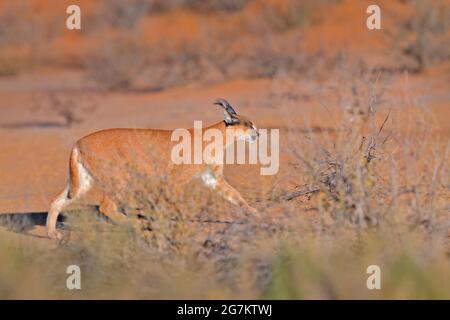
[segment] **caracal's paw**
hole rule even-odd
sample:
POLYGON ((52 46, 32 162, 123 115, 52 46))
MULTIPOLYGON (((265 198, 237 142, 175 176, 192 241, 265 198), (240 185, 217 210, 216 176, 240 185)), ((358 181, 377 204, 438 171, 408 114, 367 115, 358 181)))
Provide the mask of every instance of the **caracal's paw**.
POLYGON ((47 233, 49 237, 49 238, 57 240, 61 240, 62 238, 62 234, 59 232, 55 230, 51 230, 53 231, 48 231, 48 233, 47 233))
POLYGON ((244 209, 246 213, 250 215, 254 215, 258 214, 258 213, 257 209, 254 208, 250 206, 246 207, 244 209))

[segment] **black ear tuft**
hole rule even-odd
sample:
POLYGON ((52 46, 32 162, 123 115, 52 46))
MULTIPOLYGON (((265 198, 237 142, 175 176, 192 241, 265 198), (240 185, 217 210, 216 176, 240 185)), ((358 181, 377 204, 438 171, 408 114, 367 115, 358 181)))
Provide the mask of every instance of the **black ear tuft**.
POLYGON ((232 117, 236 115, 238 115, 237 114, 233 108, 230 104, 229 102, 222 98, 219 98, 213 103, 220 106, 232 117))

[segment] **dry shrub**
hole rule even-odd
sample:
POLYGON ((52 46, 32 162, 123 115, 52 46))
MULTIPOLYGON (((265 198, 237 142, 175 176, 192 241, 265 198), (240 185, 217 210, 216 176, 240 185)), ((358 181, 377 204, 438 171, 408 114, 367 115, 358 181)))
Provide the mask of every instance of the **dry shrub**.
POLYGON ((186 41, 182 41, 176 45, 170 44, 163 40, 146 49, 146 60, 140 76, 141 80, 140 84, 151 90, 159 90, 187 84, 192 82, 196 82, 202 80, 205 74, 205 65, 204 60, 198 47, 198 43, 195 41, 190 42, 186 41))
POLYGON ((167 87, 180 85, 200 80, 204 75, 204 65, 201 52, 197 42, 193 41, 194 42, 183 42, 176 47, 175 50, 169 51, 164 62, 165 71, 163 76, 159 82, 162 87, 167 87))
POLYGON ((392 42, 391 44, 394 51, 398 56, 400 67, 415 72, 421 72, 433 65, 450 59, 450 53, 449 49, 450 45, 450 2, 447 0, 440 0, 429 2, 411 0, 406 2, 413 10, 406 18, 397 20, 394 28, 388 28, 387 33, 390 37, 392 42))
MULTIPOLYGON (((235 34, 235 26, 226 24, 220 27, 216 27, 206 23, 204 23, 201 28, 201 34, 200 38, 202 39, 204 44, 202 52, 202 56, 208 64, 213 66, 217 70, 219 71, 224 78, 230 78, 231 74, 233 71, 233 66, 240 57, 237 40, 235 34)), ((236 76, 234 72, 232 76, 236 76)))
POLYGON ((250 0, 212 0, 208 1, 196 0, 184 0, 183 2, 186 7, 205 12, 216 11, 229 11, 227 12, 237 11, 243 9, 250 0))
POLYGON ((261 13, 261 21, 270 26, 276 31, 283 32, 298 27, 304 27, 321 19, 326 11, 325 8, 330 5, 334 4, 339 1, 333 0, 305 1, 289 0, 283 0, 281 1, 261 1, 262 8, 261 13))
POLYGON ((59 17, 52 16, 44 11, 39 13, 44 14, 44 17, 37 16, 35 7, 32 1, 28 2, 20 2, 8 0, 1 4, 0 17, 0 44, 5 45, 28 45, 36 48, 41 42, 52 40, 61 33, 61 29, 56 26, 63 21, 64 17, 63 16, 59 17))
POLYGON ((369 72, 355 77, 354 73, 347 77, 338 77, 336 88, 336 100, 340 105, 339 111, 333 114, 324 106, 335 125, 329 130, 313 130, 308 124, 308 120, 304 120, 305 126, 310 128, 300 139, 294 130, 290 136, 292 155, 296 170, 298 174, 296 183, 299 187, 289 198, 311 198, 306 203, 310 209, 317 211, 317 229, 326 234, 331 233, 340 225, 358 232, 366 228, 384 228, 393 224, 400 229, 423 229, 432 238, 445 236, 448 225, 448 218, 445 213, 445 194, 447 193, 448 159, 449 146, 439 141, 433 133, 433 120, 430 114, 419 101, 409 105, 413 132, 404 131, 407 126, 403 121, 401 128, 393 128, 393 111, 385 108, 380 116, 380 103, 385 102, 382 97, 384 89, 378 74, 369 72))
POLYGON ((279 38, 271 34, 267 34, 260 39, 251 51, 246 57, 247 71, 245 75, 250 78, 257 77, 267 77, 272 78, 281 73, 288 74, 293 77, 297 75, 304 75, 304 71, 309 67, 307 62, 311 59, 295 45, 293 39, 288 37, 286 38, 281 37, 279 38))
POLYGON ((450 2, 446 0, 429 3, 425 3, 421 1, 413 1, 416 12, 411 25, 414 35, 413 43, 405 49, 405 54, 410 55, 415 58, 418 64, 418 69, 421 70, 433 64, 450 60, 450 2))
POLYGON ((78 124, 82 123, 85 119, 85 115, 92 113, 96 108, 96 102, 92 100, 91 96, 81 94, 76 97, 76 100, 73 96, 62 93, 50 92, 45 96, 46 102, 42 105, 38 105, 36 109, 44 108, 51 113, 58 115, 64 121, 62 125, 67 127, 71 127, 78 124))
POLYGON ((54 15, 43 10, 36 11, 35 4, 37 3, 31 1, 21 2, 7 0, 2 2, 0 9, 0 75, 15 75, 32 67, 39 63, 47 63, 51 60, 51 53, 48 49, 48 45, 56 38, 60 35, 63 29, 59 27, 64 22, 64 15, 54 15))
POLYGON ((138 23, 140 18, 148 14, 152 7, 154 1, 142 0, 130 0, 126 1, 116 0, 108 0, 103 2, 102 6, 101 15, 97 18, 99 23, 106 23, 110 26, 116 28, 132 29, 138 23))
POLYGON ((122 89, 130 87, 137 76, 145 64, 147 57, 146 47, 142 44, 133 35, 118 32, 107 38, 100 39, 92 53, 88 53, 85 62, 85 67, 89 78, 93 80, 101 87, 105 89, 112 90, 122 89))

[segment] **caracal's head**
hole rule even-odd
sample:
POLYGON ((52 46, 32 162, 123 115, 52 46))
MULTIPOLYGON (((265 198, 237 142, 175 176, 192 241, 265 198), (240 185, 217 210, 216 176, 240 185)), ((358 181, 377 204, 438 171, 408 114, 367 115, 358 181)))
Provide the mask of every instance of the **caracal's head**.
POLYGON ((226 125, 227 132, 229 132, 233 135, 238 139, 247 141, 248 142, 254 142, 258 139, 259 135, 258 131, 256 127, 251 120, 246 117, 242 115, 238 115, 234 109, 229 102, 224 99, 220 98, 213 103, 222 107, 224 111, 224 121, 226 125))

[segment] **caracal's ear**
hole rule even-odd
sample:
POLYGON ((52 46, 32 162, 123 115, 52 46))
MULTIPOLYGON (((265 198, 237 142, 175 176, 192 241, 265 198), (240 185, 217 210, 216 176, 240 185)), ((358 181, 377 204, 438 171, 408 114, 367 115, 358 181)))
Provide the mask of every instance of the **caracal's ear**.
POLYGON ((213 103, 222 107, 224 111, 224 120, 228 126, 239 122, 239 119, 237 118, 237 114, 234 109, 229 103, 229 102, 222 98, 219 98, 213 103))

